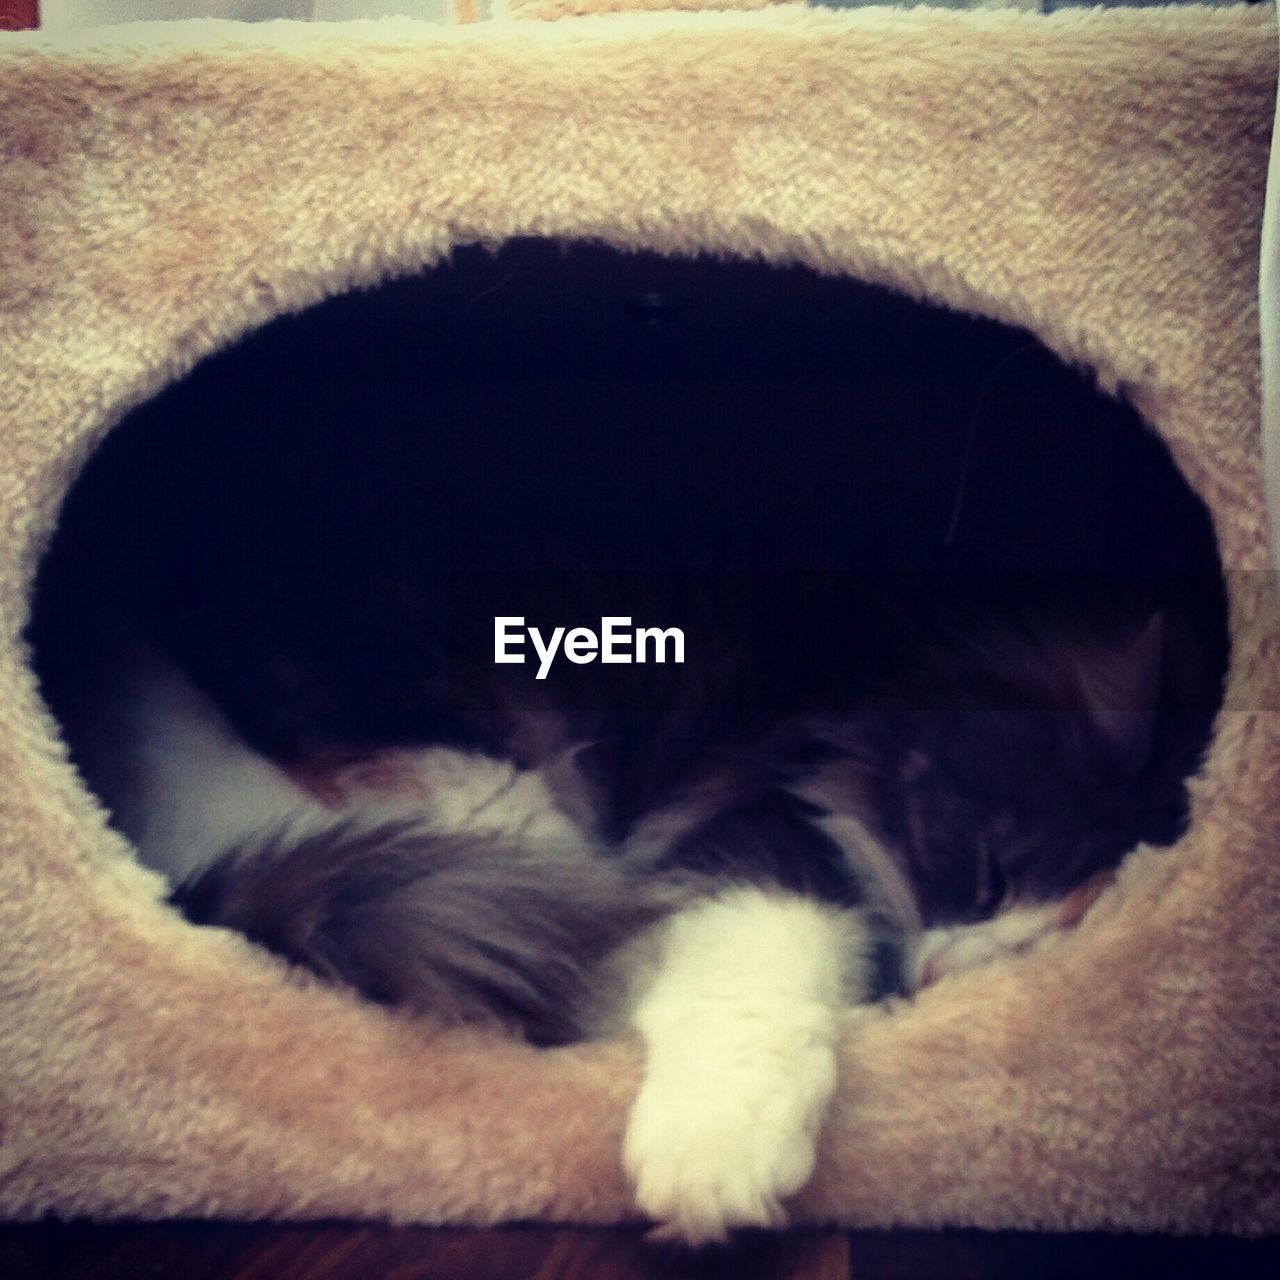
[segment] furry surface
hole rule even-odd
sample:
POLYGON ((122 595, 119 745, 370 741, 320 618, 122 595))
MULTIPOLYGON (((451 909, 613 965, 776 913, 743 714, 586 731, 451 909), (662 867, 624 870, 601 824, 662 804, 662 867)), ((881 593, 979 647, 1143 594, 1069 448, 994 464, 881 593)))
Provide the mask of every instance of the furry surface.
POLYGON ((544 1052, 388 1013, 300 979, 235 935, 185 925, 78 784, 40 702, 19 640, 29 582, 71 476, 119 415, 250 326, 333 293, 437 260, 451 245, 527 233, 802 261, 1024 325, 1134 399, 1213 510, 1229 581, 1235 650, 1226 703, 1194 800, 1192 830, 1173 852, 1138 852, 1073 933, 929 988, 913 1004, 852 1015, 837 1051, 838 1097, 793 1218, 844 1223, 1259 1232, 1280 1227, 1280 632, 1263 515, 1258 426, 1256 266, 1275 66, 1275 29, 1253 10, 1088 11, 1053 15, 784 11, 640 15, 447 31, 394 22, 324 28, 171 25, 130 50, 119 32, 82 33, 56 49, 27 34, 0 43, 0 196, 8 233, 0 286, 0 1211, 6 1214, 333 1216, 476 1223, 523 1217, 608 1223, 637 1215, 622 1162, 624 1120, 637 1084, 637 1046, 625 1042, 544 1052))

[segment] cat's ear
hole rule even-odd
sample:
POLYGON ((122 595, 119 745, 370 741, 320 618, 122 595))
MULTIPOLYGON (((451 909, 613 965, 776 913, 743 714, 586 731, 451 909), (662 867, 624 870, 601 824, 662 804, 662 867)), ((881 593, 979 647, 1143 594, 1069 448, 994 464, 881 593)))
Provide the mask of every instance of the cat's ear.
POLYGON ((1135 777, 1144 769, 1150 756, 1156 723, 1165 645, 1164 614, 1155 612, 1132 639, 1112 646, 1102 646, 1090 653, 1087 661, 1079 660, 1078 681, 1083 711, 1098 740, 1124 777, 1135 777))

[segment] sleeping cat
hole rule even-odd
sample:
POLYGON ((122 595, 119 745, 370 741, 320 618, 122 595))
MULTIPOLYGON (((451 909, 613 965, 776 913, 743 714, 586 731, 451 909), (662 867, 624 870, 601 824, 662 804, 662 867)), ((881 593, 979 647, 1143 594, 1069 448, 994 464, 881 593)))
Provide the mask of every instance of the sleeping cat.
POLYGON ((835 1042, 845 1007, 912 990, 1072 923, 1107 872, 1140 840, 1168 841, 1182 821, 1182 779, 1192 762, 1158 713, 1171 629, 1164 614, 1088 636, 1036 621, 975 623, 918 648, 903 672, 851 697, 799 698, 795 707, 768 706, 740 643, 744 633, 767 647, 737 608, 732 642, 698 666, 701 694, 683 687, 672 705, 597 704, 496 668, 454 669, 454 714, 472 725, 472 742, 343 752, 341 743, 283 762, 248 747, 213 699, 172 663, 130 640, 98 648, 114 656, 96 712, 75 740, 80 766, 144 861, 169 877, 174 900, 195 923, 229 925, 291 960, 380 1001, 410 1005, 445 1019, 495 1018, 541 1044, 638 1031, 645 1041, 647 1069, 627 1130, 625 1156, 640 1206, 666 1234, 694 1244, 723 1239, 729 1229, 782 1223, 782 1201, 809 1177, 824 1111, 835 1087, 835 1042))

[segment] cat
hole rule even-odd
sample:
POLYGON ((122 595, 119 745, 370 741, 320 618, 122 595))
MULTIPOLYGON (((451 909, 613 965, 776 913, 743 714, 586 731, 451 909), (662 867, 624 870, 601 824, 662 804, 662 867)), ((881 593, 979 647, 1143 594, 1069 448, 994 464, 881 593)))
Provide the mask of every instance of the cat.
POLYGON ((779 710, 757 695, 739 646, 745 613, 736 612, 734 642, 699 668, 703 691, 645 711, 575 702, 562 686, 537 695, 532 676, 476 667, 457 679, 474 741, 344 751, 340 742, 283 762, 253 749, 191 676, 123 626, 100 644, 99 700, 83 731, 71 733, 80 767, 144 862, 168 877, 174 902, 194 923, 231 927, 294 962, 378 1001, 424 1010, 439 1020, 493 1019, 541 1045, 638 1032, 645 1045, 645 1076, 627 1127, 624 1155, 641 1210, 658 1223, 657 1234, 695 1245, 723 1240, 732 1229, 783 1224, 783 1203, 811 1174, 821 1122, 836 1085, 835 1046, 845 1008, 918 989, 1072 924, 1124 853, 1142 840, 1168 842, 1181 827, 1188 748, 1161 732, 1171 627, 1165 613, 1084 635, 1040 621, 968 621, 919 646, 902 672, 857 693, 779 710), (706 702, 738 708, 726 725, 706 702))

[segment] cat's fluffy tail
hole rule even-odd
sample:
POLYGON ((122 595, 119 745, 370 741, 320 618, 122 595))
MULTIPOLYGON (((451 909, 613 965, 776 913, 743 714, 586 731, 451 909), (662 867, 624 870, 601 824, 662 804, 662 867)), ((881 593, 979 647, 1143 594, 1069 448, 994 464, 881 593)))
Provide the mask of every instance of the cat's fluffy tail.
MULTIPOLYGON (((659 913, 637 895, 621 868, 566 830, 531 833, 522 810, 495 831, 474 823, 460 834, 404 797, 330 809, 242 740, 214 703, 171 663, 138 642, 116 644, 106 694, 83 712, 88 728, 77 736, 76 761, 143 863, 163 873, 173 887, 172 899, 194 923, 230 927, 287 959, 382 1002, 411 1005, 449 1020, 503 1019, 541 1043, 575 1039, 591 1018, 599 960, 659 913)), ((463 807, 474 808, 506 778, 495 773, 463 807)))
POLYGON ((411 819, 370 824, 347 817, 321 829, 282 829, 245 840, 177 889, 173 899, 194 923, 230 926, 274 952, 379 1001, 418 1007, 451 1021, 494 1017, 520 1026, 535 1042, 552 1043, 576 1039, 590 1020, 599 962, 654 915, 627 886, 620 871, 608 862, 557 859, 519 848, 500 836, 444 835, 416 826, 411 819))

